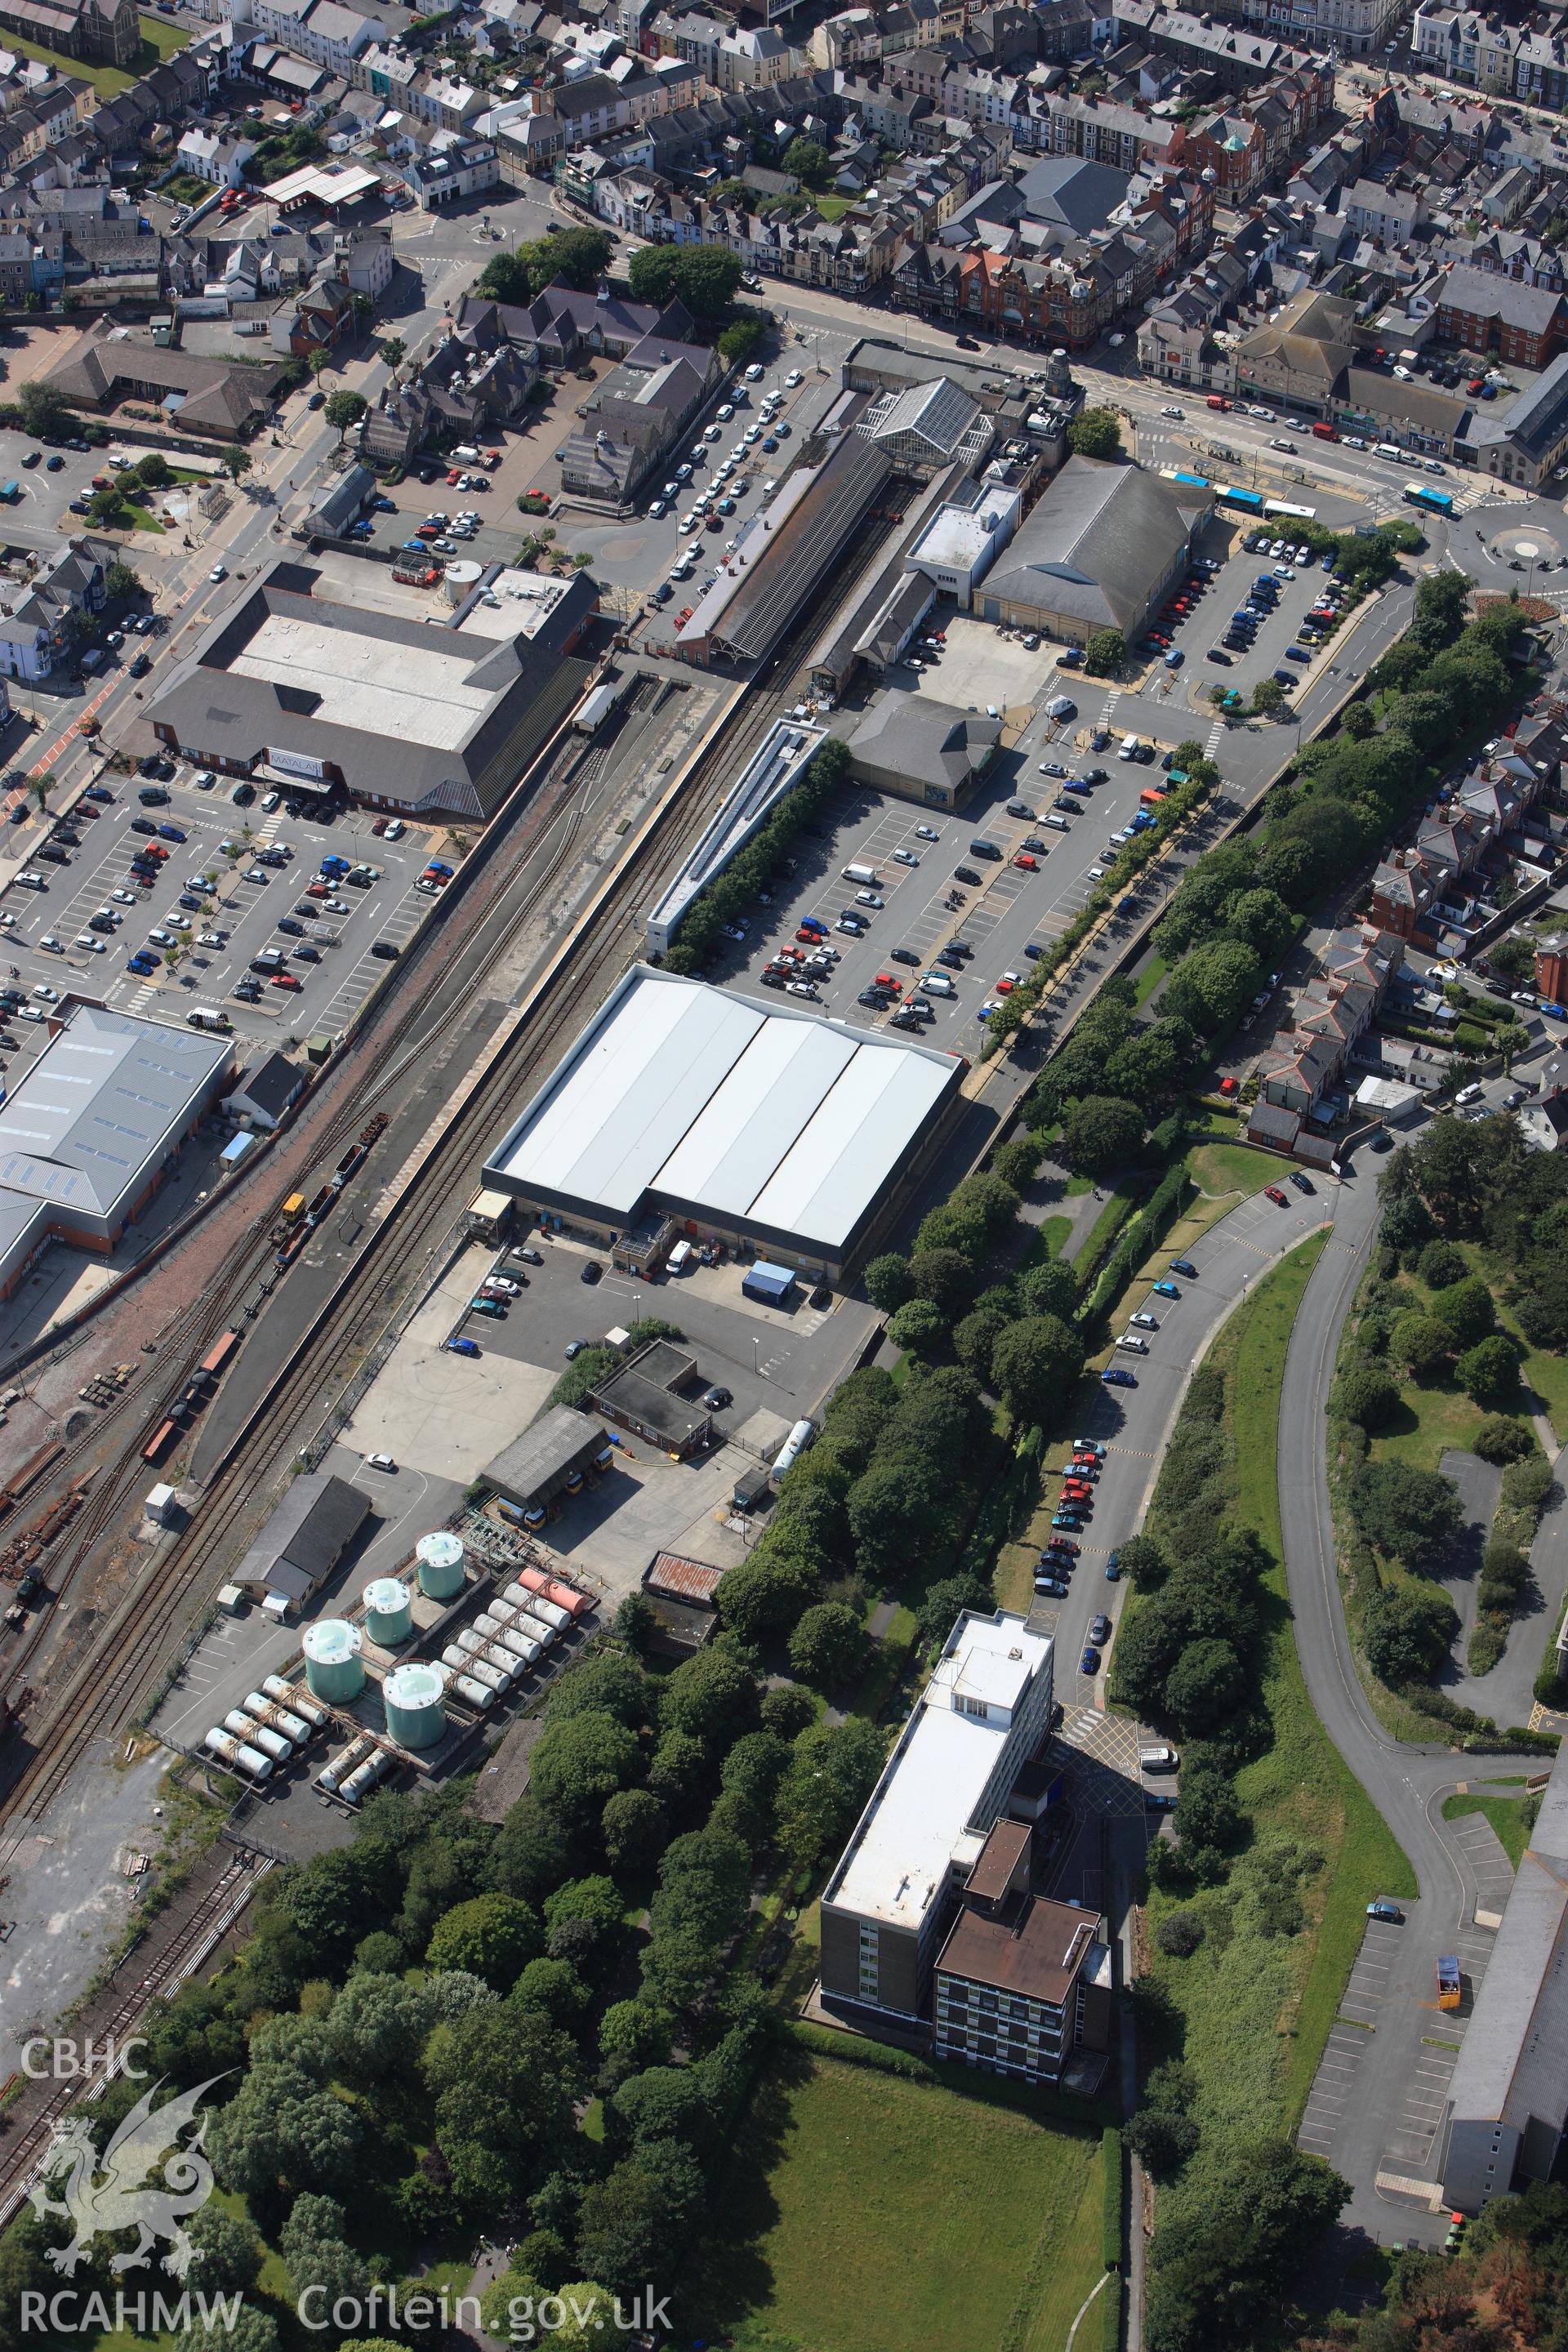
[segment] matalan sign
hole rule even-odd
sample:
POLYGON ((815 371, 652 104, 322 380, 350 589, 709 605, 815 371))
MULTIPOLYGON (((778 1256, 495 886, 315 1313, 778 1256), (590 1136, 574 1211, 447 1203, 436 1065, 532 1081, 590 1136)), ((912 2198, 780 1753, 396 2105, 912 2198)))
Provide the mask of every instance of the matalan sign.
POLYGON ((268 764, 277 771, 319 781, 324 780, 325 770, 323 762, 289 751, 268 747, 265 756, 268 764))

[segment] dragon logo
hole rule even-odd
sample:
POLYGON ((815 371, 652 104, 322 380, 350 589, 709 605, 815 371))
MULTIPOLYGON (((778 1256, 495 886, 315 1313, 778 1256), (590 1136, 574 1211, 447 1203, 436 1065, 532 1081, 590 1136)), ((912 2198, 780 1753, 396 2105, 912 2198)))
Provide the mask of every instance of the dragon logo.
POLYGON ((198 2104, 217 2076, 153 2109, 154 2084, 125 2116, 100 2158, 91 2139, 89 2116, 70 2114, 54 2126, 50 2142, 39 2158, 29 2199, 39 2217, 61 2216, 71 2223, 75 2233, 68 2244, 47 2250, 47 2258, 58 2271, 72 2276, 99 2233, 135 2229, 137 2244, 111 2259, 110 2268, 117 2273, 148 2265, 156 2241, 171 2242, 161 2267, 181 2280, 199 2252, 184 2226, 184 2219, 205 2204, 214 2188, 214 2173, 203 2148, 208 2117, 204 2114, 194 2135, 182 2146, 180 2136, 196 2118, 198 2104), (49 2183, 63 2180, 63 2198, 49 2195, 49 2183))

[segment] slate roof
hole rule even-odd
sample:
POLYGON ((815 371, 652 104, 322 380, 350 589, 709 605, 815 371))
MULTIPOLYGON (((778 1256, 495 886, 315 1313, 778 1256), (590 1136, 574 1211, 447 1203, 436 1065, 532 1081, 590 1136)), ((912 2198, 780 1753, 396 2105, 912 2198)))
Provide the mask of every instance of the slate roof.
POLYGON ((1093 626, 1110 626, 1127 633, 1142 624, 1153 589, 1191 532, 1192 518, 1162 482, 1142 470, 1075 456, 1068 458, 985 581, 984 594, 1007 603, 1075 615, 1093 626))

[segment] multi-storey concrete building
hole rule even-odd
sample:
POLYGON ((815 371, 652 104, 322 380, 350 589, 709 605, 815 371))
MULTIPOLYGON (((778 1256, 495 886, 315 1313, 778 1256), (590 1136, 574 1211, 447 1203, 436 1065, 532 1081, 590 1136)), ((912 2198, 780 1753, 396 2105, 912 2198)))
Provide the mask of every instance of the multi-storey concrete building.
POLYGON ((826 2002, 906 2025, 925 2014, 935 1965, 962 1889, 981 1856, 994 1823, 1005 1812, 1019 1774, 1046 1739, 1052 1700, 1053 1643, 1028 1630, 1025 1618, 999 1611, 991 1618, 967 1612, 955 1626, 824 1893, 821 1909, 822 1991, 826 2002))

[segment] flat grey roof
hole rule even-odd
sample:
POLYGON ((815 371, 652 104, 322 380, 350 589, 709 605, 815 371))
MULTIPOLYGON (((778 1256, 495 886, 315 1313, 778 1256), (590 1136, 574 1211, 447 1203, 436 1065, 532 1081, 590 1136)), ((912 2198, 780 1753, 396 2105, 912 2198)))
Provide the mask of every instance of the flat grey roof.
POLYGON ((485 1466, 483 1479, 511 1499, 527 1502, 553 1478, 563 1475, 585 1454, 604 1444, 602 1432, 572 1405, 555 1405, 485 1466))

